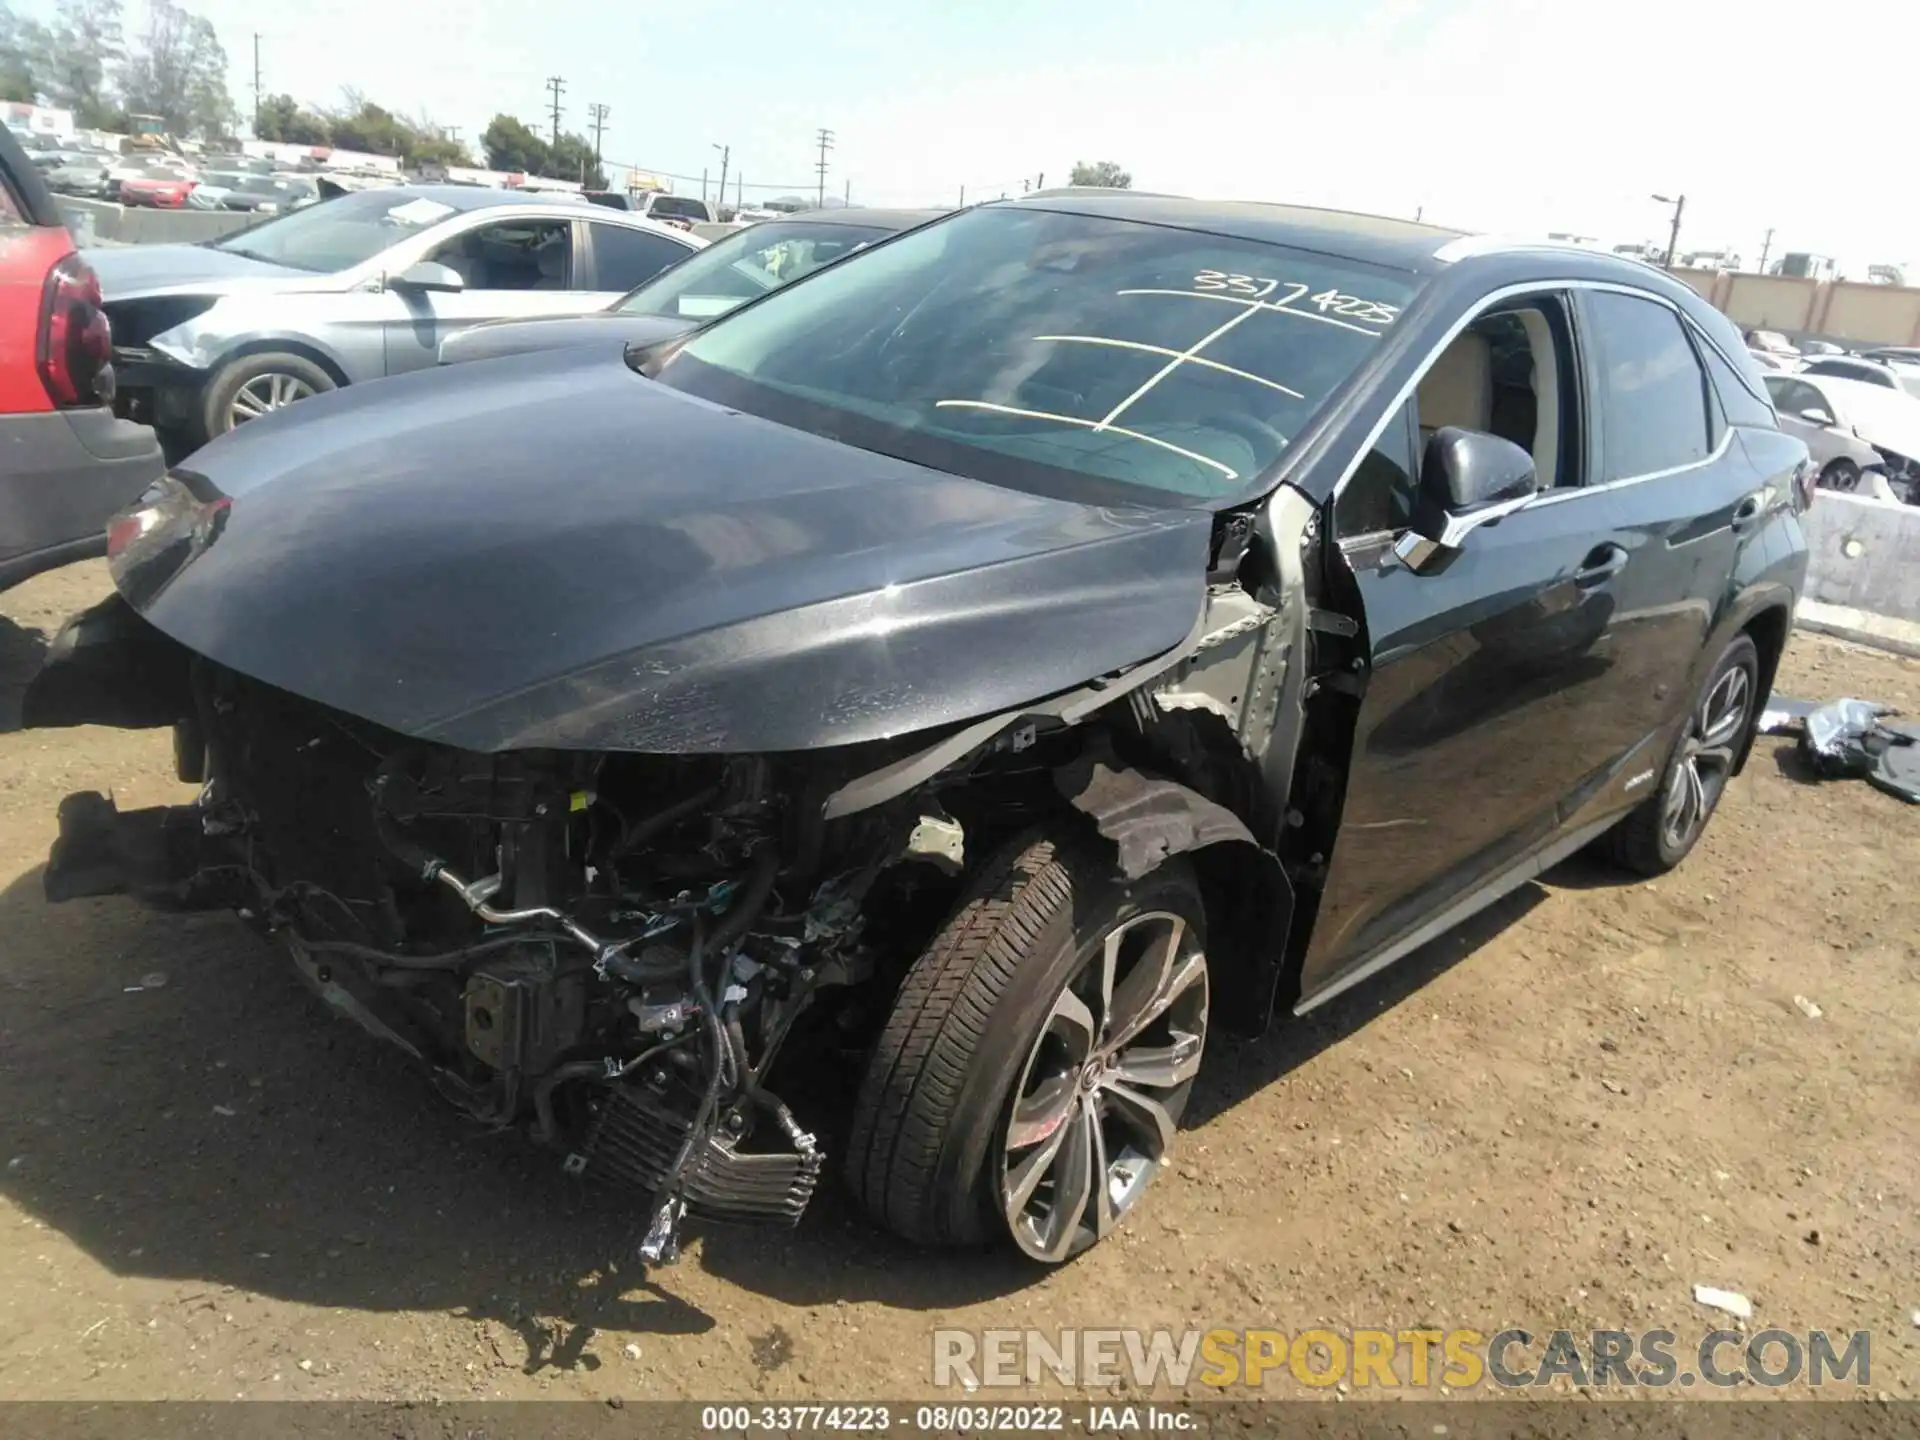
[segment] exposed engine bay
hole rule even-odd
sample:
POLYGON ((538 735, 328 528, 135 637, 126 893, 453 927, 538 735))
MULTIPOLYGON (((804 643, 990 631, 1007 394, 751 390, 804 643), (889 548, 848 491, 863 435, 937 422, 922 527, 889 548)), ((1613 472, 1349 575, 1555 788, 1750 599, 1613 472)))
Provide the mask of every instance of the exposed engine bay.
POLYGON ((818 1181, 825 1156, 766 1082, 797 1022, 821 993, 868 977, 864 905, 883 864, 900 859, 915 836, 882 812, 827 827, 818 806, 797 806, 794 767, 761 757, 676 758, 560 752, 483 756, 414 742, 204 663, 194 675, 199 721, 175 729, 182 778, 204 782, 199 804, 120 814, 98 794, 69 797, 47 883, 52 899, 127 889, 168 908, 231 907, 281 941, 326 1001, 430 1066, 437 1088, 477 1120, 503 1126, 529 1118, 538 1138, 563 1150, 567 1170, 656 1196, 644 1254, 669 1259, 683 1212, 711 1219, 797 1221, 818 1181))

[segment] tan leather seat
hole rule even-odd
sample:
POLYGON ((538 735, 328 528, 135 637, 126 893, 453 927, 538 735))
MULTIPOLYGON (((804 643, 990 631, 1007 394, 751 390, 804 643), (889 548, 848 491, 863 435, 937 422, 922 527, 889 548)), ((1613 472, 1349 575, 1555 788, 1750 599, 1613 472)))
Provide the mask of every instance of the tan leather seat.
POLYGON ((1493 394, 1493 369, 1491 348, 1485 338, 1469 329, 1455 338, 1419 383, 1416 394, 1420 429, 1424 437, 1447 425, 1484 432, 1491 425, 1493 394))

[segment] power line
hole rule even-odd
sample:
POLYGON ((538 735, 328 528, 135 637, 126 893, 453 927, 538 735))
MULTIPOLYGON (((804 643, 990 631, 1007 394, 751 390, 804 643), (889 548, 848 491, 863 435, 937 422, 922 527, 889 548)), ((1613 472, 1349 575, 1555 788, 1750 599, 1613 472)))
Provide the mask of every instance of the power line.
POLYGON ((825 180, 829 167, 826 154, 833 148, 834 132, 824 127, 818 130, 817 137, 819 156, 816 166, 818 177, 818 186, 817 203, 824 208, 825 180))
POLYGON ((551 145, 557 149, 559 136, 560 117, 562 112, 561 99, 565 86, 563 76, 548 77, 546 84, 552 96, 551 105, 552 126, 551 145))

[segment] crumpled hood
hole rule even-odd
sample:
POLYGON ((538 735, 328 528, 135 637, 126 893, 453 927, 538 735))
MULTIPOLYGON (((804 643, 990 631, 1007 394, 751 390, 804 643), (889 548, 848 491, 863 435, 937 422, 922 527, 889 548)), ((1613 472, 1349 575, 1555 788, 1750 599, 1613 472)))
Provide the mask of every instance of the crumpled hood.
POLYGON ((150 295, 192 290, 199 293, 217 293, 271 286, 278 283, 305 288, 317 282, 323 284, 331 277, 251 259, 223 250, 192 244, 157 244, 89 248, 82 253, 101 281, 103 299, 108 303, 150 295))
POLYGON ((697 319, 622 314, 608 310, 579 316, 561 316, 487 322, 456 333, 442 342, 438 355, 439 363, 448 364, 534 352, 584 344, 605 344, 610 346, 647 345, 689 333, 703 322, 697 319))
POLYGON ((1101 506, 1022 493, 920 467, 750 417, 660 386, 597 347, 434 369, 320 396, 236 430, 197 453, 173 483, 195 491, 191 512, 145 517, 148 534, 115 561, 121 592, 162 631, 228 667, 404 733, 481 751, 537 747, 683 752, 799 750, 879 739, 1009 708, 1172 649, 1201 614, 1211 521, 1206 511, 1101 506))

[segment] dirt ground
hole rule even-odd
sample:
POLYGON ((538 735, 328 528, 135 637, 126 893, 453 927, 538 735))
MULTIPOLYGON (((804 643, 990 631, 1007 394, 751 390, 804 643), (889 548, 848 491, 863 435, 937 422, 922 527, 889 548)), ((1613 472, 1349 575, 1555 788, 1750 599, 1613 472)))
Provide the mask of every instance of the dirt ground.
MULTIPOLYGON (((1577 860, 1303 1023, 1211 1052, 1177 1165, 1120 1235, 1074 1265, 1046 1274, 994 1257, 917 1253, 869 1229, 828 1186, 797 1235, 708 1233, 676 1267, 645 1275, 630 1259, 636 1219, 607 1197, 582 1192, 518 1137, 483 1134, 441 1106, 406 1063, 323 1010, 284 961, 227 916, 162 917, 115 899, 46 906, 39 875, 63 794, 109 788, 128 806, 179 800, 165 734, 93 731, 0 735, 0 1398, 912 1397, 930 1394, 931 1328, 1151 1326, 1669 1328, 1695 1338, 1718 1319, 1691 1299, 1695 1281, 1750 1295, 1757 1327, 1871 1329, 1874 1388, 1905 1398, 1920 1385, 1920 977, 1920 814, 1858 782, 1809 783, 1783 741, 1763 740, 1695 856, 1667 881, 1628 886, 1577 860)), ((87 564, 0 595, 0 731, 51 627, 106 587, 101 567, 87 564)), ((1813 698, 1857 693, 1920 708, 1920 666, 1802 635, 1790 647, 1779 688, 1813 698)))

